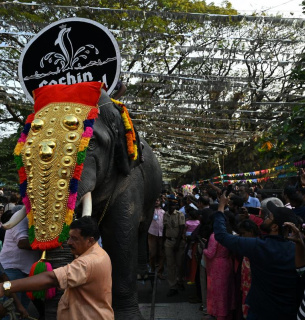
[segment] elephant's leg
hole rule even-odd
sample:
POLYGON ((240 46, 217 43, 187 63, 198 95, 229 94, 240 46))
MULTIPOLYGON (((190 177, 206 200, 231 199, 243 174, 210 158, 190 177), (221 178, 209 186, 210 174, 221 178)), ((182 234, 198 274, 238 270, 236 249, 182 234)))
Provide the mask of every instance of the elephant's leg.
POLYGON ((148 249, 147 251, 148 241, 147 237, 148 235, 145 227, 145 230, 140 226, 139 230, 138 239, 138 258, 137 277, 143 279, 147 278, 148 274, 148 270, 147 266, 148 262, 148 249))
POLYGON ((138 228, 137 217, 132 216, 129 203, 126 203, 126 207, 130 209, 125 212, 120 208, 116 210, 111 209, 111 215, 106 215, 101 224, 102 243, 104 248, 111 258, 112 266, 112 278, 113 306, 116 320, 138 320, 143 319, 139 310, 138 304, 137 287, 136 279, 137 275, 138 249, 138 228))
POLYGON ((155 272, 157 253, 158 246, 157 245, 157 237, 153 235, 149 234, 148 236, 149 254, 149 261, 152 274, 153 273, 155 272))
MULTIPOLYGON (((153 198, 148 202, 152 205, 146 207, 143 212, 142 215, 142 220, 139 227, 138 246, 139 244, 138 259, 138 276, 140 276, 140 278, 146 278, 148 274, 148 264, 149 260, 148 251, 149 253, 148 244, 148 230, 150 226, 152 219, 154 208, 153 204, 155 203, 155 199, 153 198)), ((152 269, 154 269, 154 266, 151 266, 152 269)))

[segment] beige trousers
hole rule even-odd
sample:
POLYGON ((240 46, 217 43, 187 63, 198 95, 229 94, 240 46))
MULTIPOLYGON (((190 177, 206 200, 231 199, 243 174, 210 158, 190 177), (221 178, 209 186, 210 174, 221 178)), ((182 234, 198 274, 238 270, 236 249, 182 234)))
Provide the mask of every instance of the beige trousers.
POLYGON ((185 241, 181 240, 179 248, 175 252, 174 248, 176 241, 177 240, 172 240, 166 239, 165 244, 165 254, 168 272, 167 280, 168 280, 169 285, 170 289, 178 289, 178 284, 183 282, 183 272, 182 268, 185 249, 185 241))

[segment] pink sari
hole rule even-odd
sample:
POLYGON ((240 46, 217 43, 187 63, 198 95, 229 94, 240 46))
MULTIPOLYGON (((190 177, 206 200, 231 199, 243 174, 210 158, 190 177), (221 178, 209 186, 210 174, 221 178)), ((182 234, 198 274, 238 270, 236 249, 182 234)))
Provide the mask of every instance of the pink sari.
POLYGON ((207 249, 204 250, 204 254, 206 258, 207 282, 207 312, 219 319, 231 319, 232 315, 231 311, 234 310, 235 304, 235 297, 233 267, 233 261, 231 256, 229 250, 222 246, 216 241, 213 233, 210 237, 207 249))

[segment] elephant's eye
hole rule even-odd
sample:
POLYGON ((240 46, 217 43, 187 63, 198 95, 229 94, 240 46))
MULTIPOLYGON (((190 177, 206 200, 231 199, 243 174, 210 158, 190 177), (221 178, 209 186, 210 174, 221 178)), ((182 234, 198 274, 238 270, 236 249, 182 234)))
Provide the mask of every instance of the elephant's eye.
POLYGON ((88 148, 89 150, 93 150, 97 147, 97 143, 96 139, 92 137, 89 143, 88 148))

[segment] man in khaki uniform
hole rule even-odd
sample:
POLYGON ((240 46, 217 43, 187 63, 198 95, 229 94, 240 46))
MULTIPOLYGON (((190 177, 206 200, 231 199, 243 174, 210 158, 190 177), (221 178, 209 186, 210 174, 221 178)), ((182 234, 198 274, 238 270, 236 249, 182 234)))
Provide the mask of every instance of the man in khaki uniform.
POLYGON ((177 201, 173 199, 169 199, 168 203, 169 207, 167 212, 164 214, 163 221, 164 228, 163 235, 165 239, 165 243, 164 245, 168 271, 168 275, 167 279, 170 287, 170 289, 167 295, 169 297, 176 295, 178 291, 179 286, 183 285, 182 282, 182 264, 184 255, 185 247, 185 241, 183 238, 183 234, 185 226, 185 215, 177 210, 177 201))

